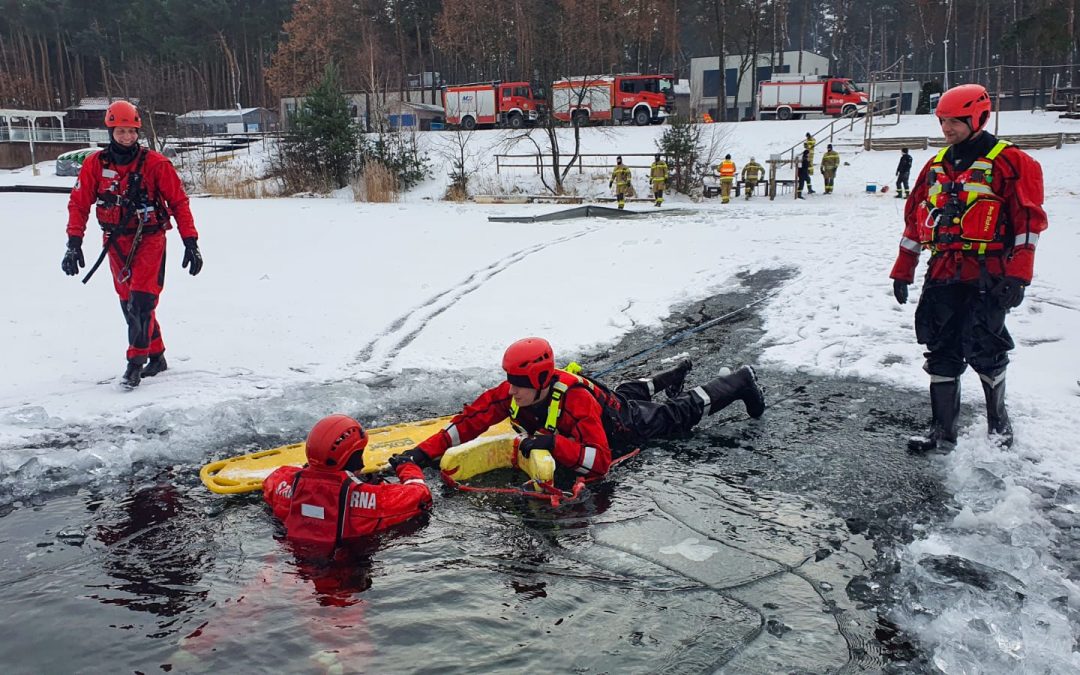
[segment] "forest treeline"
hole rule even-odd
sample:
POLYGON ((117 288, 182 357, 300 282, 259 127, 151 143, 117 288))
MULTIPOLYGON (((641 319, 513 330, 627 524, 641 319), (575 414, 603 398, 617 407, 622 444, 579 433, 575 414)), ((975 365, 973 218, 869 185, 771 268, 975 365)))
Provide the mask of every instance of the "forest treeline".
POLYGON ((303 94, 314 87, 330 62, 336 65, 346 90, 399 90, 423 72, 438 72, 446 83, 495 79, 550 81, 564 75, 618 72, 671 72, 687 78, 691 57, 724 54, 756 55, 803 49, 829 57, 832 72, 862 80, 888 68, 924 80, 939 78, 947 60, 952 82, 979 81, 993 86, 1000 65, 1008 66, 1006 88, 1041 86, 1055 72, 1070 80, 1073 68, 1046 68, 1076 61, 1078 0, 546 0, 117 0, 0 0, 0 107, 61 110, 85 96, 136 97, 144 108, 179 113, 194 109, 276 105, 279 96, 303 94))

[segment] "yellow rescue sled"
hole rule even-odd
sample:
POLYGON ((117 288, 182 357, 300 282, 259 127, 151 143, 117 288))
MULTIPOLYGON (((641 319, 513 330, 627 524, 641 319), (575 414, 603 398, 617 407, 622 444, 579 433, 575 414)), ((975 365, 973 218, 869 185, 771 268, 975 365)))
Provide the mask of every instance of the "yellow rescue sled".
MULTIPOLYGON (((261 490, 263 480, 276 468, 287 465, 301 466, 306 462, 305 443, 301 442, 276 448, 228 458, 208 463, 200 471, 200 478, 211 491, 222 494, 235 494, 261 490)), ((413 447, 445 427, 451 418, 444 417, 369 429, 369 443, 364 452, 365 460, 364 473, 372 473, 386 468, 388 458, 413 447)), ((516 434, 507 421, 493 427, 475 440, 454 448, 455 466, 466 466, 470 476, 500 467, 503 455, 513 454, 513 440, 516 434), (476 458, 468 458, 473 449, 480 451, 476 458), (487 468, 489 460, 500 464, 487 468)))
MULTIPOLYGON (((587 481, 578 477, 571 490, 561 490, 554 485, 556 463, 550 452, 545 450, 533 450, 527 458, 520 455, 517 449, 518 435, 509 422, 497 424, 474 440, 448 450, 442 457, 440 463, 441 476, 447 485, 463 491, 509 494, 541 499, 557 507, 564 499, 576 499, 587 481), (529 478, 523 486, 502 488, 473 486, 463 482, 490 471, 509 468, 521 469, 529 478)), ((237 494, 261 490, 264 479, 276 468, 287 465, 301 466, 306 462, 305 443, 301 442, 215 461, 204 465, 200 471, 200 478, 211 491, 221 494, 237 494)), ((412 448, 446 426, 452 418, 450 416, 369 429, 369 442, 364 452, 365 462, 363 473, 371 473, 386 469, 389 457, 412 448)))

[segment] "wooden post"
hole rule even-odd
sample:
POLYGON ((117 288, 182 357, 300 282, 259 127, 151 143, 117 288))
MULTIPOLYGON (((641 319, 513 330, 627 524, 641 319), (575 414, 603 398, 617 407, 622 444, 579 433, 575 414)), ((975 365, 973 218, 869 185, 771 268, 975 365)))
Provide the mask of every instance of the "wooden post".
POLYGON ((779 155, 774 155, 767 161, 770 165, 768 188, 768 192, 770 201, 775 200, 776 194, 776 175, 778 159, 779 155))

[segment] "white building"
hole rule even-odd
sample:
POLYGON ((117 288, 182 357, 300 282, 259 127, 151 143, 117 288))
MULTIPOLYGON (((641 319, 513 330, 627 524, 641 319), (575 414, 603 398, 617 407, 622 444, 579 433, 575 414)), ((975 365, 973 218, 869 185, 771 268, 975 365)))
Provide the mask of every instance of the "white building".
POLYGON ((872 88, 869 82, 858 83, 859 88, 868 93, 869 100, 875 103, 875 109, 879 110, 890 109, 895 112, 895 99, 899 98, 901 102, 901 114, 914 114, 917 108, 923 82, 912 80, 886 80, 873 82, 872 88))
POLYGON ((748 55, 728 55, 725 59, 725 68, 721 74, 719 56, 698 57, 691 59, 690 96, 691 111, 696 117, 708 112, 714 119, 719 119, 720 100, 720 77, 724 78, 727 97, 727 120, 743 119, 753 116, 758 82, 770 79, 774 74, 803 75, 814 77, 829 74, 829 61, 826 57, 806 51, 786 51, 781 53, 762 53, 757 55, 755 72, 753 58, 748 55), (742 74, 741 83, 738 76, 741 70, 742 74))

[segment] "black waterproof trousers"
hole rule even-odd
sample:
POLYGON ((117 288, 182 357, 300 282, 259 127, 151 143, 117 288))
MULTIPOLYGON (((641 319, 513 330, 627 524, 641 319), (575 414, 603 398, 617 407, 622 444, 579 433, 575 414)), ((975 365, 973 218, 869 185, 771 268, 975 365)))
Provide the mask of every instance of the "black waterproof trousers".
POLYGON ((930 374, 947 377, 959 377, 969 364, 978 374, 994 378, 1004 371, 1009 361, 1008 352, 1014 348, 1014 343, 1005 325, 1006 310, 998 305, 989 292, 984 292, 977 283, 934 284, 928 281, 922 292, 915 315, 915 329, 918 342, 927 347, 924 369, 930 374))

